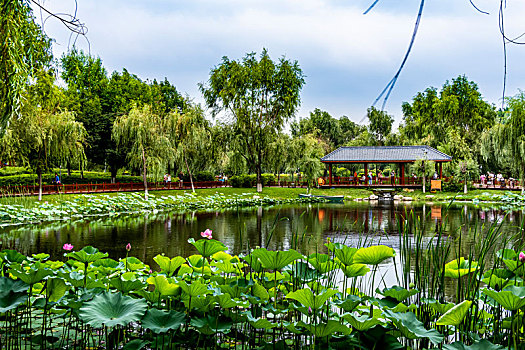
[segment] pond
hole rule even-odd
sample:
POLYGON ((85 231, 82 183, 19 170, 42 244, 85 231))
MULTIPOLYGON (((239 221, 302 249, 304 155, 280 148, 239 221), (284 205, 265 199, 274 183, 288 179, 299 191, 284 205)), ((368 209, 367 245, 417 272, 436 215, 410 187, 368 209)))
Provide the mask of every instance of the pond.
POLYGON ((500 225, 501 234, 509 237, 517 232, 523 216, 521 211, 507 213, 501 210, 465 204, 446 205, 423 203, 395 204, 391 202, 351 202, 344 204, 310 204, 263 207, 235 210, 181 213, 169 213, 122 215, 74 222, 70 221, 55 222, 50 224, 3 227, 0 232, 0 249, 15 249, 25 254, 46 252, 54 258, 62 257, 62 245, 69 242, 79 249, 87 245, 95 246, 115 260, 126 256, 126 243, 132 244, 131 254, 156 268, 153 257, 160 253, 172 257, 177 255, 188 256, 197 252, 186 241, 192 237, 199 240, 201 232, 208 228, 213 231, 213 237, 225 243, 231 253, 247 252, 249 248, 264 247, 273 250, 297 249, 306 254, 326 251, 324 244, 329 238, 333 242, 344 242, 349 245, 357 245, 365 239, 390 246, 399 251, 399 228, 405 220, 413 225, 414 221, 421 220, 420 227, 428 239, 443 225, 445 231, 454 239, 461 237, 454 246, 465 257, 476 242, 476 234, 487 230, 493 225, 500 225))

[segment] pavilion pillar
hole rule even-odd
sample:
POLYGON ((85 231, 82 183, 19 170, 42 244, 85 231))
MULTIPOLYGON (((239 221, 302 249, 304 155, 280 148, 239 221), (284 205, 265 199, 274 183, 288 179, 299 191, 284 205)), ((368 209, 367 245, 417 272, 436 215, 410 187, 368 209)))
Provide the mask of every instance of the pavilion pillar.
POLYGON ((441 163, 440 161, 439 166, 440 179, 441 181, 443 177, 442 170, 442 161, 441 163))
POLYGON ((332 163, 330 163, 329 166, 329 185, 331 188, 332 184, 332 163))
POLYGON ((401 163, 401 185, 405 185, 405 163, 401 163))
POLYGON ((368 164, 366 163, 364 163, 364 174, 366 178, 368 175, 368 164))

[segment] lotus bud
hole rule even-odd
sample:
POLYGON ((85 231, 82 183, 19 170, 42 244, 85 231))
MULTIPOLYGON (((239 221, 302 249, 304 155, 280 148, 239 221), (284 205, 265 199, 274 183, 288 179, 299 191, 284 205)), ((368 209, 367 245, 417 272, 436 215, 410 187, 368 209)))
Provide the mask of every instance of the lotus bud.
POLYGON ((523 263, 525 263, 525 252, 520 252, 519 257, 519 261, 523 263))
POLYGON ((131 245, 129 242, 126 246, 126 250, 129 252, 131 249, 131 245))

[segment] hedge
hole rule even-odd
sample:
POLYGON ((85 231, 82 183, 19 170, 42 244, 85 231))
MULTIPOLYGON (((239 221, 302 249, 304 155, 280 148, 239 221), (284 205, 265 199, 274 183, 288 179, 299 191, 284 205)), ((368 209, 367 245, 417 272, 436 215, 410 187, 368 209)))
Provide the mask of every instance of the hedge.
MULTIPOLYGON (((256 185, 256 174, 245 174, 243 175, 232 176, 229 180, 232 187, 239 188, 250 188, 256 185)), ((262 178, 263 186, 266 186, 270 182, 275 182, 277 177, 273 174, 261 174, 262 178)))
MULTIPOLYGON (((82 178, 79 172, 72 172, 69 176, 63 172, 61 178, 61 183, 66 184, 75 184, 100 183, 104 182, 108 183, 111 182, 111 174, 108 172, 105 173, 101 172, 84 172, 84 178, 82 178)), ((20 175, 0 176, 0 186, 30 185, 34 185, 38 184, 38 178, 37 174, 18 174, 20 175)), ((143 180, 141 176, 121 175, 117 175, 116 182, 125 183, 141 183, 143 180)), ((42 175, 42 180, 43 184, 52 184, 55 179, 54 173, 47 173, 42 175)))

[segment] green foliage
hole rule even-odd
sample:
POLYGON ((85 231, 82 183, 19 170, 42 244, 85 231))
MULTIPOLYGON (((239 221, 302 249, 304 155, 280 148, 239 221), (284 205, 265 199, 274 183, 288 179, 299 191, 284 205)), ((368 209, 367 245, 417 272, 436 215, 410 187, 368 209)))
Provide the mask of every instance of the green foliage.
MULTIPOLYGON (((230 185, 235 188, 251 188, 255 186, 257 178, 255 174, 248 175, 245 174, 233 176, 229 178, 230 185)), ((269 182, 270 183, 276 182, 276 177, 272 174, 262 174, 261 177, 263 186, 267 186, 269 182)))
POLYGON ((442 325, 459 326, 464 319, 468 312, 472 304, 472 301, 466 300, 458 304, 453 307, 445 313, 436 321, 436 325, 442 325))
POLYGON ((385 141, 391 131, 394 118, 388 115, 385 111, 381 111, 372 106, 367 111, 367 117, 370 123, 368 127, 369 131, 374 137, 376 140, 377 144, 382 146, 385 145, 385 141))
POLYGON ((237 61, 224 57, 221 63, 211 70, 209 79, 207 84, 200 84, 200 89, 203 94, 207 107, 211 108, 214 116, 223 110, 233 117, 232 127, 234 136, 231 143, 232 148, 244 158, 247 165, 258 175, 257 183, 261 182, 260 176, 270 144, 284 125, 295 113, 300 103, 300 91, 304 83, 304 76, 297 62, 282 58, 276 63, 271 60, 265 48, 257 60, 255 52, 248 54, 241 60, 237 61))

